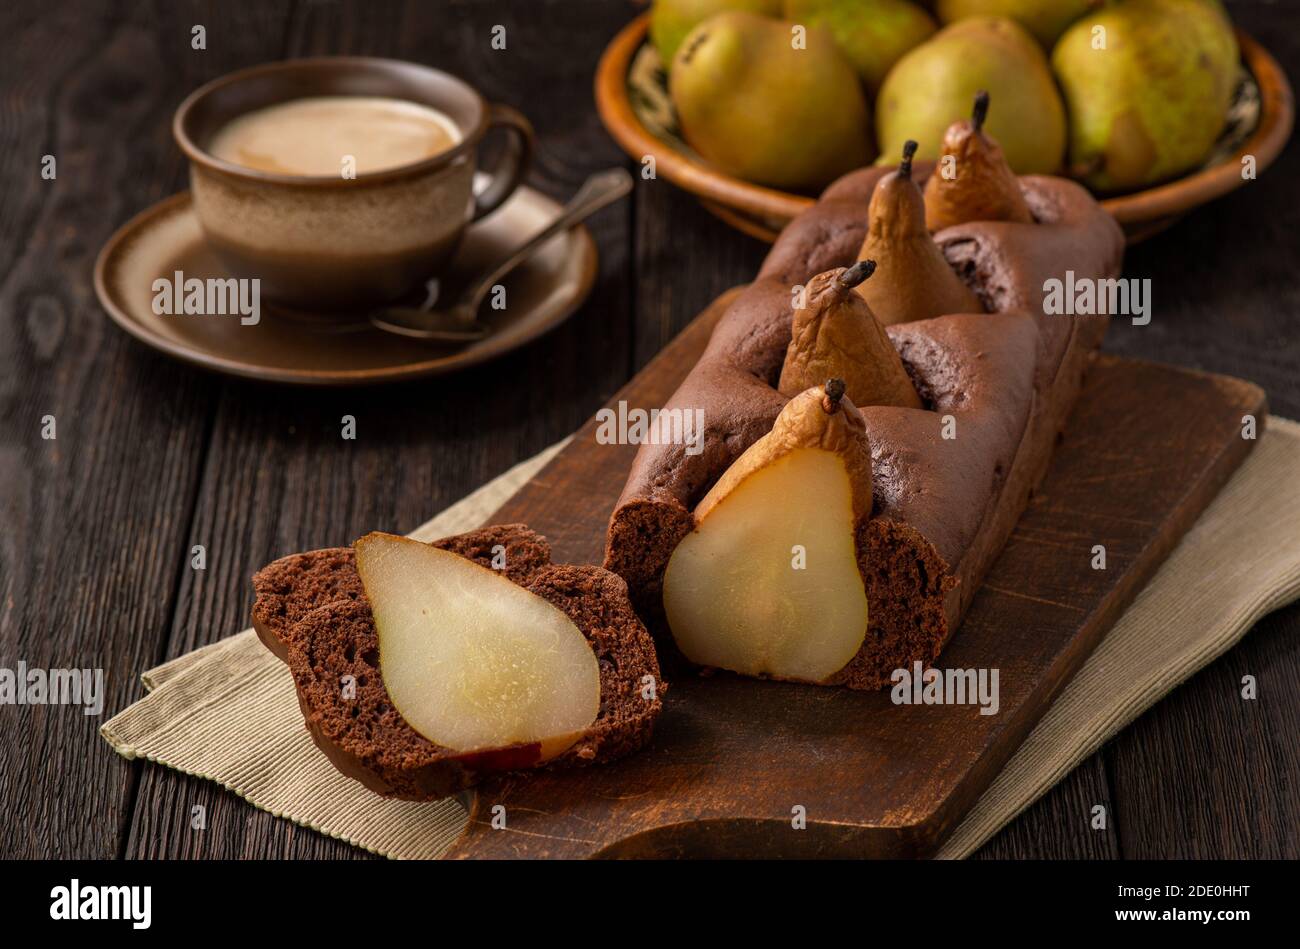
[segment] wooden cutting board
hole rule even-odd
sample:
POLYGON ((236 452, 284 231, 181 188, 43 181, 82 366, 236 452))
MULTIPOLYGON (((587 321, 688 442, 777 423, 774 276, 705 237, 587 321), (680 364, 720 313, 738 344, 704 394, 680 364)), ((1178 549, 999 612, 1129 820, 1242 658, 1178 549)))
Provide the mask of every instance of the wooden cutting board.
MULTIPOLYGON (((999 714, 982 716, 976 706, 893 705, 888 692, 870 693, 744 679, 727 674, 674 676, 650 747, 614 765, 507 778, 485 785, 472 796, 470 824, 449 855, 457 858, 710 856, 715 857, 887 857, 931 855, 955 828, 1057 695, 1254 445, 1242 436, 1242 416, 1254 415, 1262 426, 1267 409, 1263 390, 1242 380, 1105 356, 1091 370, 1048 474, 937 666, 999 669, 999 714), (1106 547, 1106 570, 1091 568, 1095 544, 1106 547), (806 829, 793 829, 796 807, 806 816, 806 829)), ((636 449, 596 444, 593 419, 570 445, 495 514, 489 522, 525 521, 551 539, 557 561, 601 563, 607 523, 636 449)), ((649 409, 662 405, 699 357, 730 293, 694 321, 611 401, 649 409)))

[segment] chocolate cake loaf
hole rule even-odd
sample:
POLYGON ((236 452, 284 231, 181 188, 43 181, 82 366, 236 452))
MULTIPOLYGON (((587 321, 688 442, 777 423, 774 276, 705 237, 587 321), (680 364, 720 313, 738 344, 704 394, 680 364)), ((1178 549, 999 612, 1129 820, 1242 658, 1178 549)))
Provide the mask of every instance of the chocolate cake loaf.
POLYGON ((560 754, 541 762, 535 743, 462 753, 437 745, 416 731, 395 708, 381 672, 378 634, 351 548, 334 548, 293 555, 273 562, 255 575, 254 625, 263 642, 289 665, 306 724, 316 744, 339 770, 381 795, 413 800, 437 799, 473 785, 489 775, 540 767, 564 767, 609 761, 636 750, 649 740, 664 689, 652 640, 630 605, 624 581, 599 567, 551 564, 547 540, 518 524, 490 527, 437 541, 431 545, 489 566, 495 546, 505 546, 505 577, 542 598, 569 617, 591 646, 599 668, 599 710, 593 724, 560 754), (655 680, 654 697, 646 698, 645 677, 655 680), (351 695, 340 686, 345 680, 355 684, 351 695))
MULTIPOLYGON (((1018 180, 1033 222, 979 221, 944 228, 933 235, 945 259, 988 312, 958 313, 886 327, 923 406, 861 405, 872 461, 872 513, 857 526, 858 563, 870 608, 867 632, 859 652, 826 683, 873 690, 888 684, 891 671, 935 658, 956 629, 984 575, 1000 551, 1041 478, 1078 394, 1085 369, 1105 332, 1106 318, 1044 314, 1046 281, 1115 279, 1120 271, 1124 241, 1119 227, 1082 187, 1063 179, 1032 175, 1018 180)), ((693 509, 735 460, 768 431, 789 400, 776 389, 792 336, 793 290, 825 272, 854 264, 866 233, 872 189, 892 169, 879 167, 853 172, 829 187, 818 202, 784 229, 757 276, 723 315, 697 365, 664 408, 704 411, 703 451, 690 454, 682 444, 643 444, 609 523, 604 566, 627 580, 635 606, 656 635, 663 656, 676 652, 662 603, 665 570, 678 544, 697 527, 693 509)), ((912 175, 923 184, 934 165, 918 163, 912 175)))

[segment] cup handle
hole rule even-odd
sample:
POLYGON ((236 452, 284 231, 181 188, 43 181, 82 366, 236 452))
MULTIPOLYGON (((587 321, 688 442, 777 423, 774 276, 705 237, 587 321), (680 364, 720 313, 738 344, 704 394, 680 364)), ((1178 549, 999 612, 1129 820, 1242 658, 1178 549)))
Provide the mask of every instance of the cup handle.
POLYGON ((521 113, 511 107, 493 103, 489 107, 489 130, 497 126, 508 135, 506 150, 491 173, 491 182, 474 197, 474 211, 470 221, 477 221, 498 208, 520 185, 530 166, 534 148, 534 133, 531 124, 521 113))

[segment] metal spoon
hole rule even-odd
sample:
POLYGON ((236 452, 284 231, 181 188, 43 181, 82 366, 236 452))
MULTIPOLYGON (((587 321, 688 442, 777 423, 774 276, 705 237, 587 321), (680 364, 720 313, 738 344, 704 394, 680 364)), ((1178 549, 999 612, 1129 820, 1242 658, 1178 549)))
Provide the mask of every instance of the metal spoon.
POLYGON ((487 294, 507 274, 525 260, 541 245, 557 234, 579 223, 592 214, 629 193, 634 180, 624 168, 612 168, 591 175, 554 221, 515 250, 487 275, 461 292, 449 306, 434 309, 432 299, 422 307, 389 306, 372 311, 368 317, 370 324, 385 331, 416 339, 450 342, 471 342, 484 338, 492 329, 477 318, 478 311, 487 294))

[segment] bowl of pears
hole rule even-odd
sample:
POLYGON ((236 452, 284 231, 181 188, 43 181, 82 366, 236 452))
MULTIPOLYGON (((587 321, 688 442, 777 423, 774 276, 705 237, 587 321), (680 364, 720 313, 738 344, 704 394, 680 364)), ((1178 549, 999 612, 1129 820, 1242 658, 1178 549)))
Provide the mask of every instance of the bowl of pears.
POLYGON ((919 142, 918 160, 938 158, 944 129, 967 112, 976 93, 987 92, 997 104, 987 126, 1015 173, 1070 176, 1092 190, 1135 242, 1168 226, 1190 210, 1251 181, 1277 157, 1292 131, 1293 97, 1284 71, 1261 45, 1234 27, 1219 0, 655 0, 652 7, 617 35, 601 58, 596 79, 596 102, 606 128, 649 176, 661 176, 697 196, 709 210, 746 233, 769 241, 835 179, 859 167, 895 159, 907 139, 919 142))

